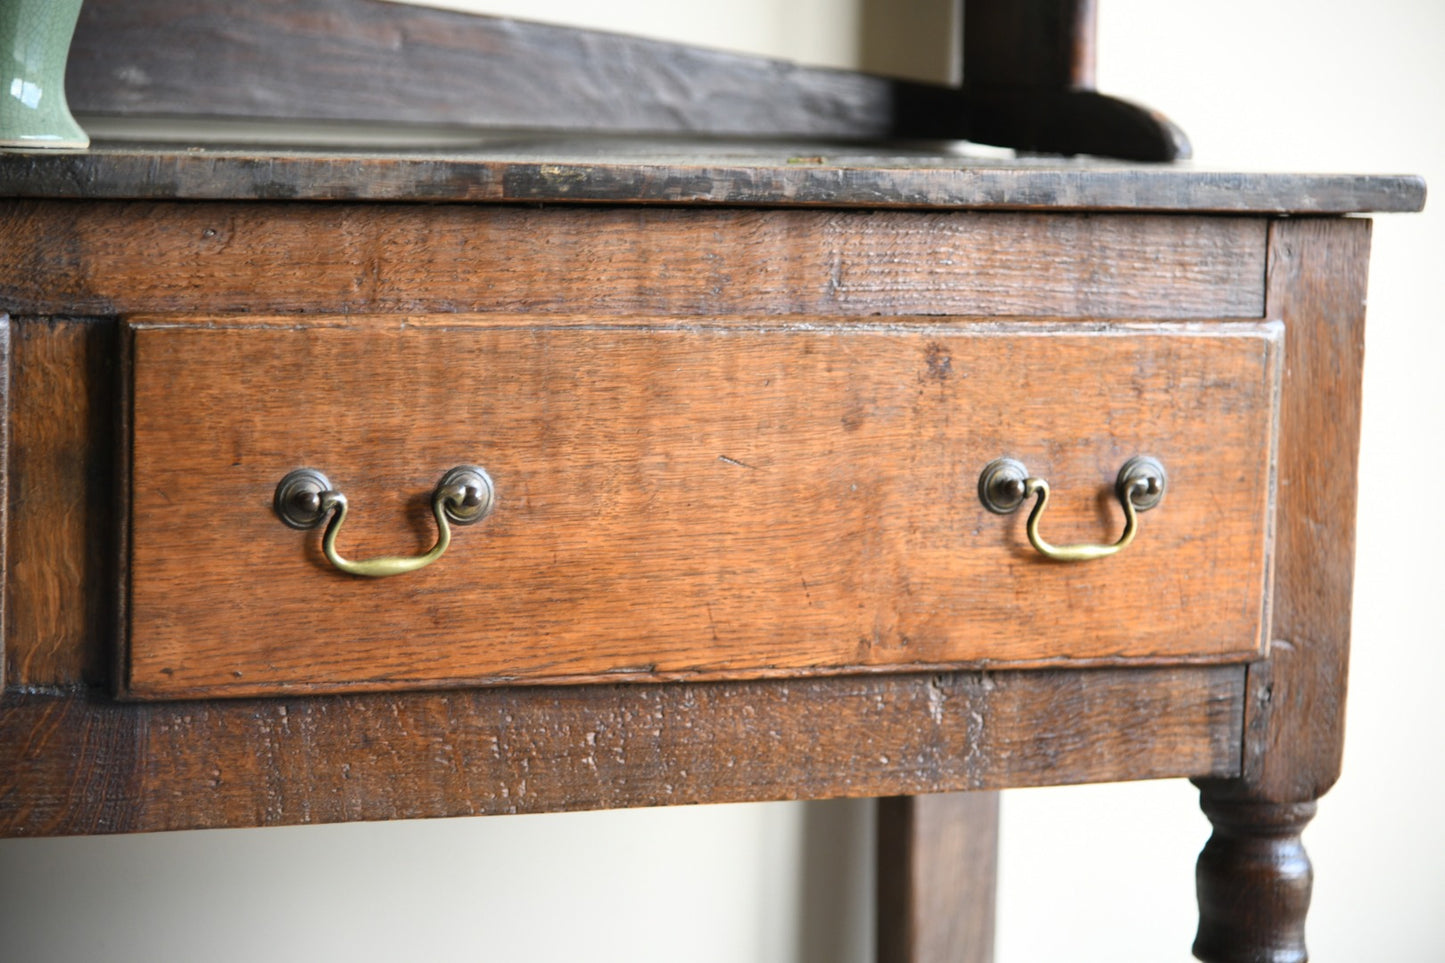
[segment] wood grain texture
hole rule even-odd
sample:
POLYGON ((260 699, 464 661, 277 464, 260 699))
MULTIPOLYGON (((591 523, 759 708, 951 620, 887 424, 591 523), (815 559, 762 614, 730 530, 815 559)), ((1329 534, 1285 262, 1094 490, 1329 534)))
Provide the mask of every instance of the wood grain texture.
POLYGON ((1370 224, 1362 220, 1279 221, 1272 228, 1268 305, 1269 315, 1285 323, 1287 364, 1282 389, 1278 467, 1279 490, 1270 659, 1251 668, 1252 697, 1245 778, 1231 784, 1205 786, 1206 797, 1277 803, 1311 802, 1326 792, 1338 777, 1342 751, 1353 581, 1354 536, 1365 303, 1370 224))
POLYGON ((999 794, 993 791, 886 798, 878 803, 877 899, 877 960, 881 963, 989 963, 993 962, 998 854, 999 794))
POLYGON ((315 314, 378 311, 433 312, 526 312, 535 316, 810 316, 943 315, 1168 319, 1261 316, 1266 222, 1245 218, 779 210, 494 207, 435 205, 56 203, 15 201, 0 206, 0 306, 13 313, 293 312, 315 314))
MULTIPOLYGON (((0 212, 0 307, 84 308, 90 312, 221 309, 319 311, 419 305, 449 309, 510 306, 554 316, 575 307, 614 317, 642 308, 691 315, 715 303, 746 313, 797 313, 819 303, 842 315, 905 310, 1118 315, 1262 313, 1264 225, 1259 221, 1207 219, 1185 223, 1169 218, 1052 219, 1031 215, 836 214, 821 212, 521 210, 415 206, 76 204, 20 202, 0 212), (1061 265, 1050 284, 1036 285, 1021 260, 1027 251, 1061 265)), ((112 593, 96 587, 115 545, 109 503, 78 502, 68 479, 78 474, 95 493, 113 492, 114 330, 98 323, 41 321, 18 349, 14 409, 16 494, 26 497, 26 512, 15 516, 9 601, 10 683, 31 686, 65 686, 108 679, 112 593)))
MULTIPOLYGON (((8 417, 0 418, 0 586, 8 585, 10 574, 10 554, 8 549, 10 536, 10 507, 9 503, 10 481, 12 469, 10 456, 11 430, 8 417)), ((12 319, 0 309, 0 411, 8 413, 10 409, 10 362, 12 355, 12 319)), ((6 667, 6 637, 0 637, 0 693, 9 682, 6 667)), ((8 600, 0 590, 0 626, 8 625, 8 600)))
MULTIPOLYGON (((1426 193, 1420 177, 1218 170, 1039 157, 1002 160, 907 143, 861 147, 821 141, 719 140, 421 128, 383 128, 346 124, 270 124, 106 119, 86 122, 94 142, 89 152, 0 152, 0 196, 87 199, 298 200, 617 203, 1015 210, 1228 213, 1341 213, 1420 210, 1426 193)), ((1028 124, 1042 134, 1071 124, 1081 145, 1111 125, 1138 124, 1157 132, 1158 122, 1141 109, 1082 91, 1028 99, 1005 90, 976 95, 978 123, 1028 124)), ((934 124, 949 105, 919 102, 919 125, 934 124)))
POLYGON ((1250 666, 1243 767, 1240 778, 1200 780, 1202 805, 1216 829, 1200 858, 1198 877, 1200 926, 1194 952, 1209 963, 1294 963, 1308 959, 1303 930, 1311 892, 1311 869, 1298 836, 1315 811, 1315 802, 1338 778, 1342 756, 1350 632, 1365 295, 1371 224, 1358 220, 1276 222, 1271 231, 1268 312, 1285 323, 1287 365, 1281 399, 1276 573, 1269 660, 1250 666))
POLYGON ((9 491, 8 570, 4 592, 6 681, 10 685, 35 688, 109 685, 116 638, 115 603, 122 503, 118 496, 118 325, 85 319, 20 317, 11 321, 13 359, 7 369, 13 389, 6 426, 11 442, 6 463, 14 482, 9 491))
POLYGON ((269 825, 758 800, 872 796, 1174 776, 1229 775, 1238 772, 1244 670, 1228 666, 1192 669, 1125 669, 857 677, 787 681, 480 689, 451 692, 177 704, 119 704, 99 697, 7 695, 0 705, 0 835, 53 835, 269 825))
POLYGON ((321 325, 137 322, 133 329, 129 696, 148 698, 529 681, 753 677, 921 667, 1245 660, 1259 653, 1265 586, 1278 329, 1260 325, 1047 327, 1036 324, 540 325, 532 318, 326 318, 321 325), (445 558, 423 571, 374 581, 339 574, 319 556, 318 537, 284 527, 269 508, 276 483, 298 466, 323 470, 352 504, 339 547, 348 558, 420 554, 435 540, 428 499, 447 468, 482 464, 497 483, 497 509, 480 526, 457 531, 445 558), (1023 515, 992 516, 977 499, 977 476, 992 458, 1014 455, 1055 486, 1044 533, 1056 542, 1113 542, 1121 525, 1113 479, 1129 456, 1158 456, 1170 471, 1170 490, 1128 552, 1089 564, 1051 564, 1023 539, 1023 515))

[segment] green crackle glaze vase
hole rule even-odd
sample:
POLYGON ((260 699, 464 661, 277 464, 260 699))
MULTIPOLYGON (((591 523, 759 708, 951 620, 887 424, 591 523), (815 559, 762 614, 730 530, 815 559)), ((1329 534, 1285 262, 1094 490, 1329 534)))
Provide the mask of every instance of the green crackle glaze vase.
POLYGON ((0 0, 0 147, 63 148, 86 148, 90 140, 71 115, 64 92, 66 61, 83 0, 0 0))

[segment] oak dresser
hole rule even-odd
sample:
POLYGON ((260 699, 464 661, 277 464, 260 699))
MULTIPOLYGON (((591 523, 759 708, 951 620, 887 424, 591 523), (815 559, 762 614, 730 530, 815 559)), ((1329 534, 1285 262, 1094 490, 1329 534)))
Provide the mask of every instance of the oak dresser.
POLYGON ((1338 773, 1348 638, 1361 347, 1369 221, 1345 215, 1420 208, 1418 178, 1224 172, 1098 159, 980 157, 947 145, 461 130, 402 130, 233 127, 252 143, 204 141, 114 122, 86 152, 0 154, 0 311, 5 311, 4 692, 0 707, 0 830, 9 835, 84 834, 777 799, 880 796, 880 957, 988 959, 995 794, 1004 787, 1175 777, 1196 779, 1215 832, 1198 865, 1202 960, 1301 960, 1310 871, 1298 835, 1338 773))

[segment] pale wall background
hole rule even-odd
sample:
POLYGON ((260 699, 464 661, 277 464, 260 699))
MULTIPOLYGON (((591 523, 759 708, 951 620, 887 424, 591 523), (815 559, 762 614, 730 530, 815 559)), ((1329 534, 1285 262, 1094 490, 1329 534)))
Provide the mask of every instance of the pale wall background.
MULTIPOLYGON (((0 843, 0 959, 7 961, 355 960, 686 961, 864 961, 871 937, 868 802, 721 807, 0 843)), ((1445 822, 1438 818, 1445 732, 1439 681, 1445 674, 1445 564, 1420 546, 1445 541, 1445 517, 1428 503, 1445 470, 1445 210, 1378 219, 1372 269, 1354 656, 1346 772, 1305 837, 1319 874, 1309 934, 1316 961, 1445 961, 1445 822)), ((1189 131, 1203 163, 1422 173, 1445 186, 1445 6, 1440 0, 1215 0, 1209 4, 1102 0, 1099 86, 1164 108, 1189 131)), ((1208 830, 1186 782, 1011 792, 1006 794, 998 962, 1186 960, 1193 927, 1192 864, 1208 830)), ((905 61, 915 73, 929 74, 946 61, 945 0, 746 0, 718 5, 636 0, 470 0, 474 9, 631 31, 833 65, 895 65, 908 19, 930 46, 905 61)))

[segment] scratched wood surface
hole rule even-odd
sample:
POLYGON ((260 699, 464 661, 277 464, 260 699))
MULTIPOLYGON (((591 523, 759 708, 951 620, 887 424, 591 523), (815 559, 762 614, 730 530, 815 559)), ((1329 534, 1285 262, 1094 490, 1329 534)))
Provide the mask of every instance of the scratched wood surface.
POLYGON ((784 681, 496 688, 443 692, 123 705, 98 696, 9 694, 0 703, 0 771, 8 780, 0 799, 0 835, 65 835, 851 796, 856 797, 1239 772, 1244 669, 1224 666, 1187 669, 1113 669, 827 678, 784 681))
POLYGON ((955 665, 1239 660, 1258 653, 1265 592, 1277 327, 1253 325, 1048 327, 1035 324, 864 323, 541 325, 534 318, 371 317, 318 324, 139 321, 133 328, 129 695, 147 698, 513 681, 746 677, 955 665), (497 510, 481 525, 456 531, 448 556, 424 571, 375 581, 339 574, 319 555, 318 538, 282 526, 269 507, 276 483, 298 466, 323 470, 352 504, 338 547, 348 557, 421 553, 434 539, 430 492, 449 467, 481 464, 497 483, 497 510), (1043 529, 1056 543, 1114 541, 1122 521, 1112 487, 1121 464, 1135 453, 1158 456, 1170 471, 1170 490, 1129 551, 1091 564, 1050 564, 1026 544, 1022 516, 994 517, 978 501, 976 484, 985 463, 1014 455, 1056 487, 1043 529))
MULTIPOLYGON (((565 202, 725 205, 753 204, 858 208, 1228 213, 1335 213, 1419 209, 1425 196, 1422 179, 1413 176, 1280 172, 1141 165, 1052 157, 999 158, 915 143, 849 145, 817 140, 662 138, 537 132, 215 121, 87 119, 93 147, 87 152, 0 152, 0 196, 73 199, 414 201, 494 203, 565 202)), ((1120 102, 1076 91, 1069 97, 1124 110, 1120 102)), ((999 115, 1014 106, 1007 91, 991 95, 999 115)), ((1086 124, 1088 116, 1073 116, 1070 123, 1086 124)))
POLYGON ((847 211, 385 204, 68 202, 0 201, 0 304, 13 315, 216 311, 326 313, 370 311, 505 311, 574 315, 951 315, 1186 319, 1262 316, 1266 221, 1254 218, 847 211))
POLYGON ((1251 684, 1259 699, 1251 716, 1250 771, 1235 789, 1266 802, 1287 804, 1314 800, 1328 790, 1339 776, 1343 747, 1353 591, 1356 503, 1367 276, 1371 228, 1369 220, 1279 222, 1271 230, 1270 315, 1285 323, 1289 364, 1282 388, 1278 468, 1282 493, 1277 540, 1281 553, 1270 634, 1281 643, 1272 659, 1251 669, 1251 684))

